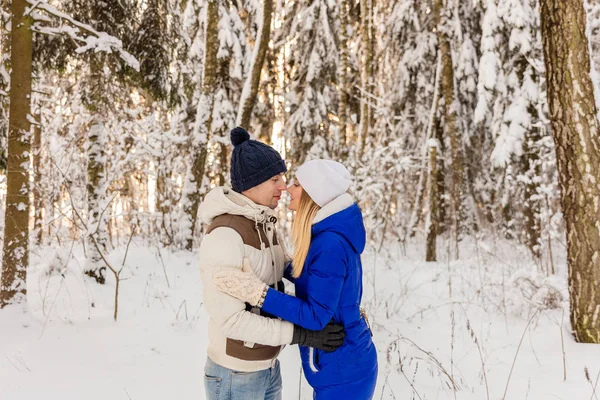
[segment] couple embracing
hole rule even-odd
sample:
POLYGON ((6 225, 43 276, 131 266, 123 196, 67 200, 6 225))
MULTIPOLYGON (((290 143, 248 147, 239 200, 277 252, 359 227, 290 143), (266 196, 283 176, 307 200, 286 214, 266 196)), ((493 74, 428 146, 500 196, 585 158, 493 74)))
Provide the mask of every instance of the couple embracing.
POLYGON ((217 187, 208 194, 200 207, 200 218, 208 225, 200 247, 200 265, 205 309, 209 316, 209 341, 204 381, 207 400, 282 400, 282 382, 277 357, 285 344, 298 344, 305 377, 314 390, 314 399, 368 400, 373 397, 377 376, 377 353, 371 338, 372 334, 360 306, 362 294, 362 268, 360 256, 365 246, 366 238, 361 211, 347 192, 351 182, 351 175, 342 164, 328 160, 312 160, 299 167, 293 184, 287 187, 282 177, 288 170, 279 153, 265 144, 251 139, 244 129, 236 128, 230 132, 234 147, 231 159, 231 187, 217 187), (293 257, 289 258, 277 229, 277 219, 273 212, 286 189, 290 194, 289 210, 296 211, 291 234, 294 245, 293 257), (282 277, 295 285, 295 297, 285 293, 282 277))

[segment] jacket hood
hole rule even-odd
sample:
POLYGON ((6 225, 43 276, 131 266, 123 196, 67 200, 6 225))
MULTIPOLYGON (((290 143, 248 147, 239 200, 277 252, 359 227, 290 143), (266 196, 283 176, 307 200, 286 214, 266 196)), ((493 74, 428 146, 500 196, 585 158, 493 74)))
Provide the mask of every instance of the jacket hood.
POLYGON ((260 223, 265 222, 275 213, 268 207, 256 204, 252 200, 228 187, 221 186, 215 188, 208 193, 199 207, 199 217, 203 223, 210 224, 214 218, 222 214, 240 215, 260 223))
POLYGON ((354 202, 349 194, 345 194, 335 199, 320 210, 314 220, 311 232, 314 238, 321 233, 326 232, 334 232, 345 238, 359 255, 364 251, 366 243, 366 234, 362 214, 358 205, 354 202))

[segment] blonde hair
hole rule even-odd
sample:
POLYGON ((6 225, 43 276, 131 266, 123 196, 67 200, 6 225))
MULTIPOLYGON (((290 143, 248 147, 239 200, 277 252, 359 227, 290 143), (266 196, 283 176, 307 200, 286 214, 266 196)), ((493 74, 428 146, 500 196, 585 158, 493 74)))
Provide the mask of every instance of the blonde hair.
POLYGON ((292 229, 292 237, 294 244, 293 262, 292 267, 292 276, 296 278, 301 275, 311 242, 311 237, 312 221, 321 207, 317 205, 307 192, 303 191, 299 203, 292 229))

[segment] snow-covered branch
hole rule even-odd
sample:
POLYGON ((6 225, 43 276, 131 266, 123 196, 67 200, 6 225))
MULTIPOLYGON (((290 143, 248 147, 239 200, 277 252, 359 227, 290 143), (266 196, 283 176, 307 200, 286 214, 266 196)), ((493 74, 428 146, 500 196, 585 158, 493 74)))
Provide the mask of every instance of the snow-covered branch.
POLYGON ((138 71, 140 67, 139 62, 132 54, 123 49, 122 41, 115 37, 104 32, 98 31, 91 26, 80 22, 46 2, 40 1, 27 0, 31 6, 26 10, 26 14, 30 14, 36 22, 32 28, 37 32, 50 35, 65 34, 82 45, 76 49, 76 53, 82 53, 92 49, 96 52, 103 51, 109 53, 116 51, 119 55, 129 66, 138 71), (59 26, 43 26, 41 22, 51 23, 53 20, 39 13, 38 10, 46 12, 47 14, 60 20, 59 26), (68 24, 66 27, 63 22, 68 24))

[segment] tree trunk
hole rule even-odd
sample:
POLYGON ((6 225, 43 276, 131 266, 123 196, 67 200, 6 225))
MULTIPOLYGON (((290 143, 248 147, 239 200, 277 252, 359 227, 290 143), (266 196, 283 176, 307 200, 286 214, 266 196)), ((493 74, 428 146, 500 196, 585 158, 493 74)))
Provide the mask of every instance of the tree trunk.
POLYGON ((428 188, 429 204, 427 230, 426 255, 426 261, 428 262, 437 261, 436 248, 438 225, 438 215, 437 211, 438 207, 437 203, 438 199, 437 186, 437 173, 436 169, 437 165, 437 144, 433 141, 428 142, 429 150, 429 171, 428 188))
POLYGON ((275 93, 279 93, 280 87, 278 84, 278 76, 280 71, 277 64, 278 62, 278 58, 277 51, 273 49, 267 49, 267 53, 265 59, 265 68, 267 73, 266 82, 261 86, 259 86, 259 93, 261 90, 267 101, 267 107, 269 111, 264 113, 259 120, 259 129, 258 136, 259 140, 271 146, 272 146, 273 142, 274 127, 276 120, 278 96, 275 93))
POLYGON ((417 228, 421 221, 422 217, 422 205, 424 194, 427 175, 426 167, 430 143, 433 133, 439 126, 439 120, 438 113, 440 94, 441 68, 441 63, 440 52, 438 52, 438 58, 435 76, 434 91, 432 103, 430 110, 429 120, 424 137, 422 156, 422 164, 416 191, 416 196, 409 222, 409 227, 410 237, 414 237, 417 232, 417 228))
POLYGON ((237 120, 238 125, 248 129, 250 128, 251 116, 257 97, 261 74, 270 38, 271 23, 273 8, 273 0, 262 0, 263 5, 261 19, 261 24, 257 32, 257 38, 255 42, 252 56, 253 60, 250 72, 244 86, 240 103, 237 120))
POLYGON ((541 25, 548 90, 549 113, 557 157, 562 207, 566 226, 568 274, 570 301, 570 319, 575 339, 579 342, 600 343, 600 291, 597 286, 600 281, 600 233, 598 229, 600 193, 600 136, 592 82, 590 76, 590 60, 586 35, 586 14, 581 0, 541 0, 541 25))
MULTIPOLYGON (((128 199, 128 206, 129 210, 125 213, 124 223, 125 221, 124 227, 119 227, 115 218, 115 222, 117 230, 118 231, 122 230, 119 228, 129 228, 137 230, 139 234, 143 235, 144 233, 140 219, 140 212, 143 214, 147 209, 144 199, 147 198, 146 194, 145 175, 136 176, 135 171, 132 171, 125 175, 126 185, 127 190, 126 195, 128 199)), ((127 238, 128 233, 125 234, 127 238)))
POLYGON ((229 150, 227 145, 222 143, 220 146, 221 147, 220 154, 219 159, 220 157, 220 167, 219 174, 218 178, 219 178, 218 182, 219 186, 224 186, 226 182, 226 175, 228 170, 228 166, 227 163, 229 150))
POLYGON ((25 301, 26 293, 26 271, 28 266, 29 212, 29 172, 28 167, 30 148, 30 123, 29 118, 31 107, 32 73, 32 44, 31 18, 23 15, 28 4, 26 0, 13 0, 11 7, 12 14, 11 79, 12 85, 10 93, 8 144, 7 186, 2 271, 0 285, 0 308, 12 303, 21 303, 25 301))
MULTIPOLYGON (((540 213, 541 201, 535 197, 539 197, 538 191, 539 183, 536 178, 541 176, 541 169, 537 147, 536 145, 541 138, 540 133, 540 128, 532 124, 527 130, 524 135, 523 142, 523 149, 518 168, 520 169, 519 175, 525 177, 526 181, 522 183, 518 181, 521 188, 523 188, 523 198, 520 202, 524 220, 522 229, 525 242, 534 258, 539 261, 541 256, 541 245, 540 247, 541 228, 540 213)), ((519 80, 520 90, 524 90, 525 80, 529 77, 532 81, 537 82, 538 78, 537 72, 530 65, 525 55, 522 55, 516 63, 516 72, 519 80)), ((527 111, 530 116, 531 121, 539 121, 539 115, 538 110, 535 104, 529 104, 527 111)))
POLYGON ((436 0, 435 9, 435 13, 437 29, 438 43, 442 59, 442 69, 441 90, 444 101, 444 118, 446 126, 446 131, 450 141, 451 161, 450 200, 453 216, 453 227, 455 238, 456 250, 456 258, 458 258, 458 244, 460 237, 461 220, 463 219, 463 204, 464 165, 462 153, 462 140, 456 126, 456 110, 453 106, 454 100, 454 73, 450 42, 449 38, 446 32, 448 28, 443 18, 444 8, 444 0, 436 0))
MULTIPOLYGON (((376 53, 375 49, 376 41, 375 17, 376 5, 376 0, 369 0, 370 4, 369 3, 370 12, 369 17, 370 21, 369 26, 370 34, 369 49, 370 61, 368 65, 369 79, 368 86, 368 90, 371 97, 370 101, 372 104, 376 104, 375 94, 376 90, 375 79, 376 53)), ((375 140, 375 132, 372 128, 374 124, 374 116, 375 108, 371 106, 369 108, 369 133, 373 140, 375 140)))
POLYGON ((89 128, 87 148, 88 160, 87 174, 88 174, 87 190, 88 222, 88 264, 85 269, 85 273, 96 280, 100 284, 104 284, 106 277, 106 267, 103 262, 98 250, 93 241, 92 236, 94 237, 101 251, 105 252, 108 239, 107 227, 104 206, 106 193, 105 180, 105 168, 104 164, 105 156, 104 150, 105 146, 105 128, 99 116, 95 116, 89 128))
POLYGON ((214 94, 216 87, 217 65, 217 54, 219 46, 218 31, 218 23, 219 19, 218 8, 219 7, 218 0, 208 0, 205 45, 205 61, 200 108, 205 107, 201 121, 196 120, 200 127, 197 137, 192 138, 192 142, 195 142, 190 177, 190 188, 187 194, 188 200, 186 207, 186 211, 191 223, 190 230, 186 245, 186 250, 192 250, 197 219, 197 214, 201 199, 201 187, 205 172, 205 167, 208 151, 207 147, 208 137, 211 132, 212 116, 212 112, 214 105, 214 94))
POLYGON ((363 50, 362 86, 361 105, 361 116, 360 153, 361 157, 364 152, 371 123, 371 108, 368 104, 372 102, 372 96, 373 58, 373 43, 371 37, 372 33, 372 22, 373 0, 361 0, 362 34, 361 38, 363 50))
POLYGON ((442 125, 440 119, 437 119, 435 126, 435 136, 437 140, 438 148, 437 153, 442 156, 437 156, 438 162, 437 171, 436 175, 438 200, 438 219, 437 217, 438 225, 438 235, 443 233, 447 230, 448 222, 447 224, 448 208, 446 197, 446 164, 443 155, 447 150, 444 143, 444 134, 442 125))
POLYGON ((188 196, 190 203, 186 210, 191 221, 190 232, 186 244, 186 249, 191 251, 193 249, 193 245, 198 211, 201 200, 201 195, 200 191, 204 175, 207 155, 207 150, 206 145, 200 148, 198 152, 194 155, 193 162, 191 167, 193 190, 188 196))
MULTIPOLYGON (((34 140, 32 148, 33 162, 33 176, 34 214, 34 231, 36 231, 36 244, 40 245, 43 238, 43 200, 42 195, 43 195, 41 175, 41 158, 42 154, 41 137, 42 132, 41 125, 35 125, 34 128, 34 140)), ((41 124, 41 114, 37 112, 36 119, 37 123, 41 124)))
MULTIPOLYGON (((540 200, 535 198, 539 195, 538 191, 539 183, 533 178, 541 176, 541 170, 538 153, 535 145, 540 139, 540 129, 536 127, 532 127, 525 135, 523 148, 522 167, 523 171, 528 178, 528 180, 525 184, 523 208, 525 229, 525 241, 532 255, 539 260, 541 256, 541 230, 540 211, 541 207, 540 200)), ((539 119, 537 111, 534 106, 530 106, 529 111, 534 121, 539 119)))
POLYGON ((167 178, 169 174, 167 170, 167 163, 164 163, 160 160, 158 160, 156 169, 157 173, 156 193, 155 202, 155 208, 160 214, 160 226, 157 226, 157 231, 162 232, 161 236, 161 242, 166 246, 171 245, 173 242, 172 227, 170 223, 170 211, 172 208, 172 204, 167 186, 167 178))
POLYGON ((0 45, 2 45, 0 63, 0 170, 5 170, 7 166, 6 154, 8 131, 9 109, 9 100, 10 80, 9 76, 10 66, 10 32, 8 28, 11 18, 11 2, 8 0, 2 0, 2 6, 0 18, 0 45))
POLYGON ((348 48, 347 44, 348 38, 347 32, 348 24, 348 7, 347 0, 341 0, 340 3, 339 53, 340 60, 339 79, 338 85, 339 89, 339 105, 338 109, 339 121, 339 142, 341 159, 344 160, 348 157, 350 143, 347 133, 347 122, 348 92, 348 48))

